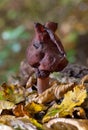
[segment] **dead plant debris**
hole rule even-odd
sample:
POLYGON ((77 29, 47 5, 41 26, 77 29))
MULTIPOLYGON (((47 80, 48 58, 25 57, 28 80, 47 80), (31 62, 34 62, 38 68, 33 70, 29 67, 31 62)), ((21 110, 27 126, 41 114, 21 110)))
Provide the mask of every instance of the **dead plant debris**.
POLYGON ((0 128, 11 130, 18 130, 16 129, 25 130, 52 130, 58 130, 58 129, 62 130, 66 129, 77 130, 75 129, 82 130, 87 130, 88 128, 87 124, 88 122, 88 96, 87 87, 88 89, 88 84, 87 79, 88 81, 88 75, 85 76, 76 82, 68 77, 69 79, 68 81, 65 77, 64 82, 61 81, 61 77, 60 76, 60 80, 55 79, 55 75, 53 79, 50 76, 50 81, 49 85, 50 87, 42 93, 40 94, 37 93, 36 82, 36 78, 33 74, 29 79, 26 84, 28 86, 24 87, 19 85, 5 83, 0 86, 0 128), (35 87, 36 89, 32 88, 35 87))

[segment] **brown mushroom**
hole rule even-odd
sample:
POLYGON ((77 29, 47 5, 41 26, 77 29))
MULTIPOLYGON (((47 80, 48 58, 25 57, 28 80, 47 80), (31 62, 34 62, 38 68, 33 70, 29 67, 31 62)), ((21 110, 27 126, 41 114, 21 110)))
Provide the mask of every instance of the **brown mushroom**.
POLYGON ((35 31, 35 35, 32 41, 27 50, 27 58, 28 62, 31 66, 35 68, 35 70, 37 78, 37 85, 38 93, 42 93, 44 91, 48 88, 49 88, 49 74, 52 72, 57 71, 55 72, 63 70, 66 65, 67 65, 68 61, 67 61, 65 52, 62 44, 60 40, 55 33, 55 32, 57 28, 57 23, 52 22, 48 22, 44 25, 43 25, 39 23, 35 23, 35 27, 34 25, 35 31))

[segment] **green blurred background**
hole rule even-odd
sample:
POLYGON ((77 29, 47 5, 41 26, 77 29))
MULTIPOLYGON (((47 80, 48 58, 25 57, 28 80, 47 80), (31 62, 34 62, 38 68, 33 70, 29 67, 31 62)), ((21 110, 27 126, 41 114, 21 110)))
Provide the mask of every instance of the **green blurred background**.
POLYGON ((13 73, 14 73, 18 72, 20 64, 21 61, 25 58, 26 50, 26 49, 32 38, 34 32, 33 27, 33 23, 35 22, 39 22, 44 23, 48 21, 53 21, 58 23, 58 28, 57 33, 61 39, 67 53, 67 55, 69 62, 74 63, 79 63, 88 66, 88 0, 37 0, 0 0, 0 83, 1 83, 7 80, 7 77, 13 73))

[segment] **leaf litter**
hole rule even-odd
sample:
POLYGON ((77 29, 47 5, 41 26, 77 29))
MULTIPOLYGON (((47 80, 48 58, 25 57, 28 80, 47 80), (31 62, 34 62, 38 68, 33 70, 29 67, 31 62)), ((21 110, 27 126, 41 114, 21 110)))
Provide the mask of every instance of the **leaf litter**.
MULTIPOLYGON (((67 119, 69 116, 73 121, 73 119, 77 121, 77 118, 86 120, 86 123, 88 117, 86 113, 88 111, 87 102, 88 102, 87 89, 88 83, 85 82, 88 80, 88 75, 85 75, 80 81, 76 82, 74 81, 76 80, 71 80, 69 83, 68 80, 65 80, 65 82, 61 82, 61 81, 54 78, 50 78, 50 88, 45 91, 41 94, 38 94, 36 90, 32 89, 33 86, 37 87, 36 86, 36 78, 34 81, 33 78, 35 76, 30 77, 30 78, 26 84, 28 85, 25 87, 19 85, 13 84, 9 84, 5 83, 0 86, 0 127, 3 128, 13 129, 18 130, 16 129, 25 130, 46 130, 50 129, 47 124, 51 121, 53 122, 53 125, 55 125, 55 119, 57 122, 57 119, 67 119), (31 92, 30 90, 31 88, 31 92), (54 119, 54 123, 53 121, 54 119)), ((71 128, 71 124, 69 125, 65 125, 65 123, 63 128, 67 127, 67 129, 71 128)), ((74 124, 72 124, 74 130, 74 128, 79 128, 74 124)), ((61 122, 58 122, 58 126, 60 123, 61 122)), ((54 129, 56 130, 57 128, 54 126, 55 127, 54 129)), ((84 122, 84 126, 85 128, 85 124, 84 122)), ((61 121, 62 123, 64 122, 62 121, 61 121)))

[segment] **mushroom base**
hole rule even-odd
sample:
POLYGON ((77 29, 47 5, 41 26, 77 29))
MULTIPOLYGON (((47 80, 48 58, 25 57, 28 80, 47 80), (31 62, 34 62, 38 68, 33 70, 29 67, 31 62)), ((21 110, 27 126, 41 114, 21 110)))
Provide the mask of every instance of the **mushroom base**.
POLYGON ((49 77, 45 77, 47 78, 37 78, 37 86, 38 94, 42 93, 44 91, 49 88, 49 77))

